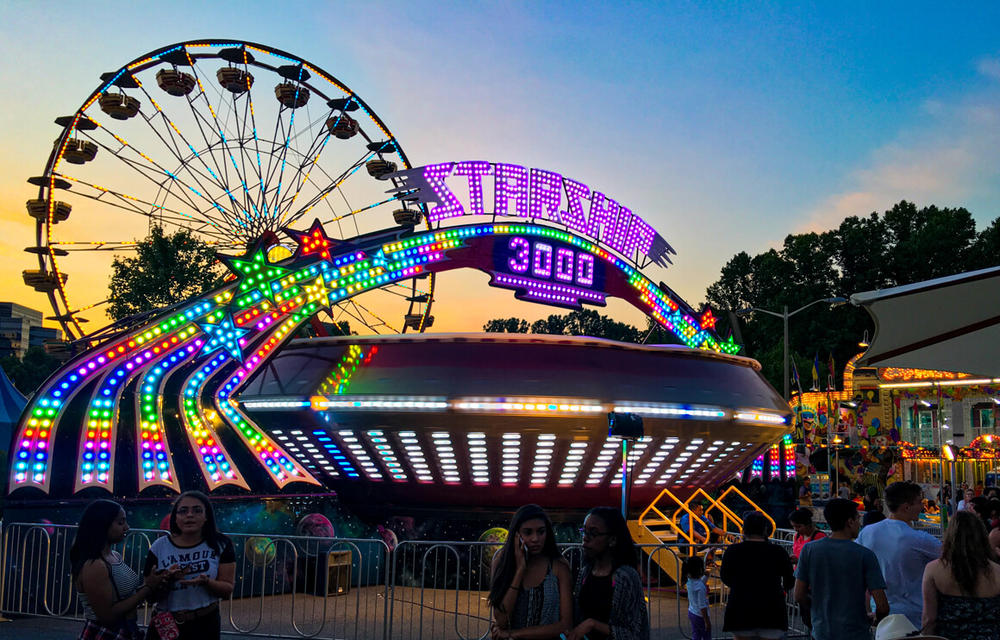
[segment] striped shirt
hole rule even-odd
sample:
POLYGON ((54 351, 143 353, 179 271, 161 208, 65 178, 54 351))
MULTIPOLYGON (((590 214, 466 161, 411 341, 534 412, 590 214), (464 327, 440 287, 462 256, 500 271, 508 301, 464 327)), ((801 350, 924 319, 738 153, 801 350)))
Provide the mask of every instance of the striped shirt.
MULTIPOLYGON (((123 560, 117 552, 111 551, 112 561, 102 558, 109 572, 112 583, 114 594, 113 604, 125 599, 134 594, 142 583, 140 578, 123 560)), ((81 605, 85 619, 94 621, 98 620, 85 593, 81 591, 79 595, 81 605)))

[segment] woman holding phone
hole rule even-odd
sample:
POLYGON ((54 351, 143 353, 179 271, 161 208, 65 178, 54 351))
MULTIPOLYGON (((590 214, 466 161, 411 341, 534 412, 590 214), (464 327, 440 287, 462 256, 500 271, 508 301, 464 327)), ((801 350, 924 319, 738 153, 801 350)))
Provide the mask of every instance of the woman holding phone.
POLYGON ((170 535, 159 538, 151 546, 146 561, 145 574, 149 576, 164 571, 169 573, 171 580, 169 591, 156 603, 156 612, 150 625, 147 640, 158 640, 165 637, 175 637, 181 640, 219 640, 221 631, 221 618, 219 610, 219 599, 232 594, 235 572, 235 555, 232 542, 216 528, 214 512, 207 496, 197 491, 189 491, 180 495, 174 502, 169 519, 170 535))
POLYGON ((491 631, 492 640, 525 639, 545 640, 558 638, 562 632, 570 628, 572 619, 572 587, 568 563, 561 556, 556 545, 550 519, 541 507, 530 503, 518 509, 512 517, 507 540, 493 558, 491 586, 488 598, 495 621, 491 631))

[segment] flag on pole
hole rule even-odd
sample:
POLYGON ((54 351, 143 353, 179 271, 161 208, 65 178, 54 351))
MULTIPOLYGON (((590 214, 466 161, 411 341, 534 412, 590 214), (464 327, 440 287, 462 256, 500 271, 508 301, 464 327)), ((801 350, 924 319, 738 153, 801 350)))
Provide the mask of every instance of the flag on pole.
POLYGON ((800 377, 798 373, 796 365, 794 355, 791 359, 791 374, 792 382, 794 386, 798 391, 801 400, 802 390, 800 377))
POLYGON ((811 391, 819 391, 819 374, 818 351, 814 357, 814 361, 812 369, 812 384, 811 391))
POLYGON ((833 356, 831 351, 828 362, 829 374, 829 388, 836 390, 835 389, 836 376, 835 363, 833 356))

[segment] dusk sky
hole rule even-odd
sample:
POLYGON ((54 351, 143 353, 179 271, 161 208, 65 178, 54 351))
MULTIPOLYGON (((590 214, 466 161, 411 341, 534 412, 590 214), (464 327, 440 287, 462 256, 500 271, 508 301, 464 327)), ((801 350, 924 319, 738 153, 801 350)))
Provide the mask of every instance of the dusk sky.
MULTIPOLYGON (((695 306, 728 259, 741 250, 754 254, 780 245, 787 233, 834 228, 845 216, 884 211, 900 200, 969 208, 981 229, 1000 213, 1000 3, 974 2, 945 7, 939 3, 579 3, 273 2, 67 3, 0 0, 0 212, 0 250, 6 268, 0 276, 0 297, 50 312, 46 298, 22 284, 21 271, 34 265, 23 248, 34 244, 34 224, 23 205, 38 192, 24 180, 40 173, 59 130, 52 119, 73 113, 98 85, 99 75, 166 44, 207 37, 240 39, 281 48, 327 70, 362 96, 387 123, 414 164, 477 159, 551 169, 604 191, 649 221, 677 250, 673 265, 661 278, 695 306)), ((515 301, 509 292, 487 291, 485 275, 452 273, 440 278, 434 330, 476 331, 488 318, 515 315, 533 319, 561 311, 515 301)), ((99 288, 109 274, 73 274, 70 283, 99 288)), ((637 325, 642 319, 615 306, 613 313, 637 325)), ((91 327, 104 321, 94 312, 91 327)))

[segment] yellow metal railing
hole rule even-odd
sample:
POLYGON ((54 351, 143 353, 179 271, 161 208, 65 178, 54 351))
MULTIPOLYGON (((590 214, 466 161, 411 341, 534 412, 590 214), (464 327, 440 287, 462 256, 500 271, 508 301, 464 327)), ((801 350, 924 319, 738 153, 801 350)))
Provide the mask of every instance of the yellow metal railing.
MULTIPOLYGON (((722 492, 716 502, 717 503, 728 510, 728 507, 721 503, 727 496, 734 493, 740 497, 755 510, 761 512, 771 525, 772 536, 776 529, 776 523, 770 515, 751 500, 741 491, 735 486, 732 485, 722 492)), ((740 519, 740 529, 742 533, 742 519, 740 519)))
POLYGON ((721 523, 717 526, 727 533, 742 533, 744 520, 722 501, 731 494, 739 496, 754 510, 761 512, 770 524, 774 532, 776 524, 772 517, 764 511, 735 486, 730 486, 717 498, 713 498, 701 488, 696 489, 686 500, 682 500, 668 489, 663 489, 651 503, 639 515, 638 521, 640 525, 649 529, 658 525, 666 525, 681 539, 685 540, 690 545, 698 544, 691 532, 695 527, 689 526, 687 531, 679 524, 684 515, 688 515, 689 523, 698 518, 690 507, 697 500, 705 500, 708 504, 704 513, 717 512, 721 517, 721 523), (664 509, 669 512, 673 508, 672 515, 665 514, 664 509), (735 531, 730 530, 730 524, 734 527, 735 531))

